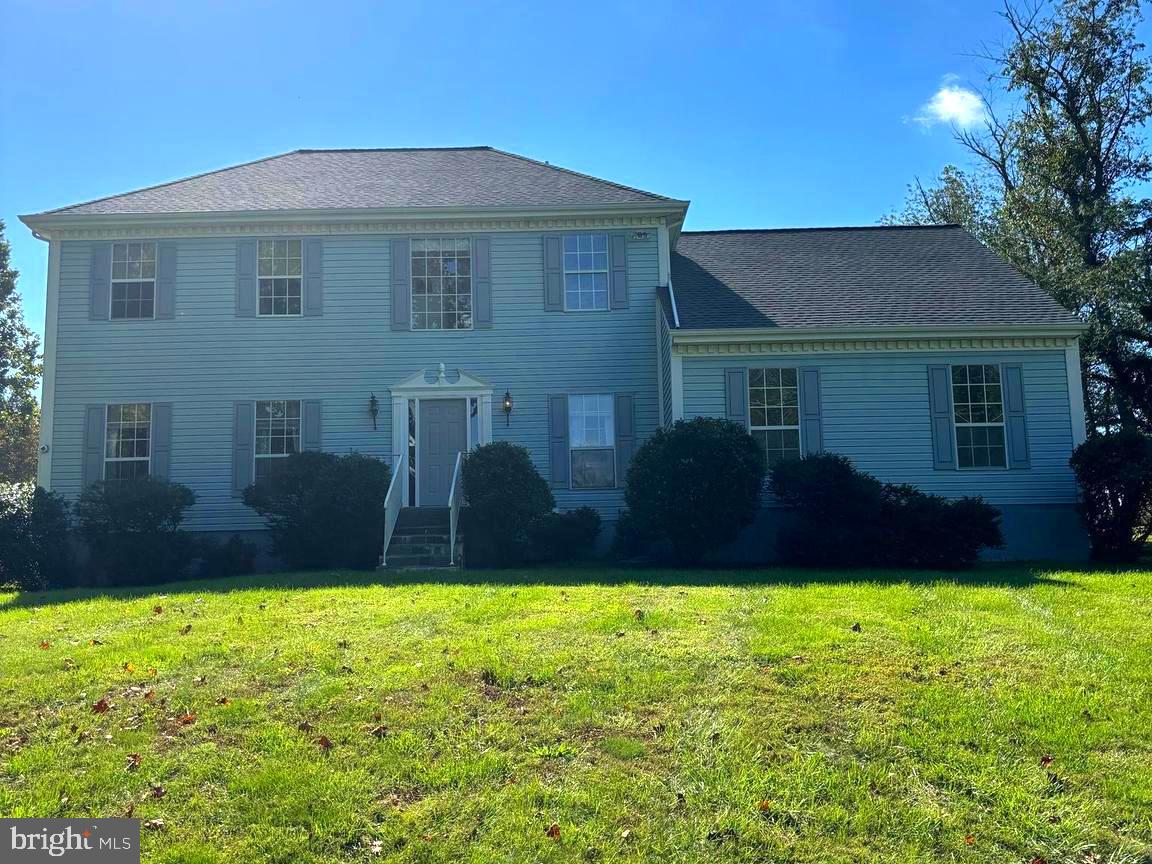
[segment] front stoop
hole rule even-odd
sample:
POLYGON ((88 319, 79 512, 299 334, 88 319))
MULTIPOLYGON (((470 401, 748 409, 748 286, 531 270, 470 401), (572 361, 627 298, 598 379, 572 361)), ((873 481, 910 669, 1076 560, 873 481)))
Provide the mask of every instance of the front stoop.
POLYGON ((455 563, 450 563, 450 513, 447 507, 419 507, 401 509, 387 552, 385 570, 460 568, 462 562, 463 548, 462 537, 457 536, 455 563))

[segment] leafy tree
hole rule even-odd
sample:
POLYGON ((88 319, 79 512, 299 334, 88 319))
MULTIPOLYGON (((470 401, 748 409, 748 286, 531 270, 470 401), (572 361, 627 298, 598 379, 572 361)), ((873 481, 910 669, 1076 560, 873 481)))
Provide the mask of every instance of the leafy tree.
POLYGON ((4 223, 0 220, 0 482, 22 482, 34 479, 36 470, 39 414, 36 392, 41 372, 39 339, 24 323, 21 298, 17 290, 18 272, 10 267, 10 246, 4 235, 4 223))
POLYGON ((1121 426, 1152 430, 1152 200, 1143 196, 1152 168, 1143 132, 1152 110, 1148 79, 1150 63, 1135 33, 1142 16, 1138 0, 1064 0, 1052 8, 1007 6, 1003 14, 1013 37, 1005 49, 984 54, 994 67, 990 80, 1012 107, 1000 117, 988 101, 985 127, 977 131, 957 131, 956 136, 976 160, 974 172, 947 166, 934 186, 914 185, 905 209, 885 220, 891 223, 960 222, 1088 324, 1081 346, 1090 432, 1121 426))

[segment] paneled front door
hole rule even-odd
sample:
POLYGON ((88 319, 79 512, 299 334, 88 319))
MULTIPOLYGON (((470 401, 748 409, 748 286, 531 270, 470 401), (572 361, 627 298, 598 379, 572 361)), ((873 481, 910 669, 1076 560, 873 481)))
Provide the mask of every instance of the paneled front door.
POLYGON ((451 489, 451 482, 457 454, 467 449, 467 399, 430 399, 419 401, 419 416, 420 430, 417 460, 420 481, 419 494, 419 506, 447 506, 451 489))

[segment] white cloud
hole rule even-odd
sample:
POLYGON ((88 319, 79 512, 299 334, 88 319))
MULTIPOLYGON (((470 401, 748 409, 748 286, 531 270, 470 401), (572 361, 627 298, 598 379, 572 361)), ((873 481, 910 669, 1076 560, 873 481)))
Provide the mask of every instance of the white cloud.
POLYGON ((940 87, 930 100, 922 106, 913 121, 926 129, 939 123, 947 123, 962 128, 967 128, 978 125, 986 119, 985 106, 977 93, 956 83, 956 76, 950 75, 945 77, 940 87))

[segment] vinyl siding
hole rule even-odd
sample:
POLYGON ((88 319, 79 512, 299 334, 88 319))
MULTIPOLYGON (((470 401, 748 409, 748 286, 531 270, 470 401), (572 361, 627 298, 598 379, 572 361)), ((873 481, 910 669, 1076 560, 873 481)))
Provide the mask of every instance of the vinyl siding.
POLYGON ((683 364, 685 416, 725 416, 724 369, 757 366, 814 366, 820 369, 824 449, 849 456, 858 467, 887 482, 914 484, 925 491, 948 496, 981 495, 994 504, 1032 503, 1065 504, 1076 502, 1076 485, 1068 463, 1073 445, 1064 352, 1059 351, 1024 351, 996 353, 887 353, 823 355, 685 357, 683 364), (1021 363, 1023 370, 1026 419, 1031 465, 1029 469, 933 470, 927 366, 959 363, 1021 363))
MULTIPOLYGON (((88 317, 89 242, 62 243, 52 473, 52 488, 70 497, 79 493, 84 405, 112 402, 161 401, 173 402, 171 479, 190 486, 198 497, 185 525, 194 530, 248 530, 262 527, 261 519, 230 494, 233 401, 278 398, 322 400, 322 448, 337 453, 357 451, 386 458, 391 452, 390 388, 424 367, 461 368, 489 382, 493 389, 492 438, 527 445, 542 475, 549 476, 547 396, 567 392, 634 393, 637 445, 657 426, 659 409, 651 330, 658 271, 656 231, 647 239, 628 239, 629 307, 605 312, 544 312, 541 234, 490 233, 493 328, 453 332, 403 332, 390 330, 389 235, 335 235, 323 237, 323 316, 295 318, 240 318, 235 316, 236 238, 180 239, 178 243, 174 321, 90 321, 88 317), (514 395, 515 409, 507 426, 498 402, 506 389, 514 395), (381 409, 375 432, 367 410, 370 392, 379 397, 381 409)), ((557 507, 594 506, 613 519, 622 501, 621 490, 579 492, 556 489, 557 507)))

